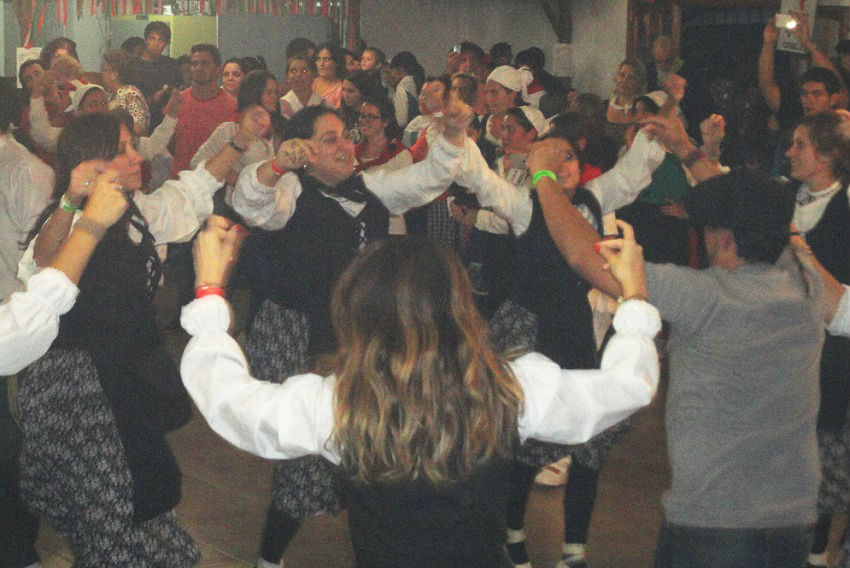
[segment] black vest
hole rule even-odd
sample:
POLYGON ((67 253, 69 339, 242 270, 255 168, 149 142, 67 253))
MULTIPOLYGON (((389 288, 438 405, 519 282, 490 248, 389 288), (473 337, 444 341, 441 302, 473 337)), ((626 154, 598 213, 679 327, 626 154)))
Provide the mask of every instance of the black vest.
POLYGON ((111 226, 95 250, 79 282, 79 296, 73 308, 60 319, 59 334, 50 349, 76 348, 89 352, 97 370, 98 379, 111 408, 133 480, 134 520, 148 520, 172 509, 180 500, 181 473, 163 434, 179 427, 191 418, 191 404, 173 360, 166 350, 157 327, 152 299, 161 275, 159 259, 154 248, 154 240, 138 210, 133 203, 123 219, 111 226), (133 224, 142 234, 142 241, 137 246, 128 236, 128 224, 133 224))
MULTIPOLYGON (((846 422, 850 403, 850 339, 827 334, 822 352, 820 380, 821 394, 821 403, 818 419, 818 428, 822 430, 840 431, 846 422)), ((850 284, 850 208, 846 191, 843 187, 830 200, 821 218, 814 228, 806 233, 806 240, 816 257, 835 278, 844 284, 850 284)))
MULTIPOLYGON (((572 270, 557 248, 548 231, 537 194, 533 191, 531 195, 533 206, 532 218, 528 230, 517 240, 516 255, 516 275, 511 298, 535 314, 538 319, 538 335, 535 349, 565 368, 597 368, 595 341, 592 326, 592 314, 587 298, 590 287, 581 277, 572 270)), ((594 196, 586 189, 578 188, 572 200, 575 205, 587 205, 596 220, 597 230, 601 230, 602 225, 600 208, 594 196)))
POLYGON ((260 294, 286 308, 296 309, 306 313, 310 323, 309 350, 310 356, 334 350, 336 344, 330 320, 330 298, 333 285, 360 248, 363 241, 370 242, 387 235, 389 218, 386 208, 365 186, 360 175, 352 176, 333 189, 326 187, 311 176, 301 174, 302 191, 296 202, 295 212, 284 228, 266 235, 265 242, 269 262, 260 294), (326 196, 322 192, 339 194, 366 204, 364 208, 355 218, 348 214, 337 201, 326 196))

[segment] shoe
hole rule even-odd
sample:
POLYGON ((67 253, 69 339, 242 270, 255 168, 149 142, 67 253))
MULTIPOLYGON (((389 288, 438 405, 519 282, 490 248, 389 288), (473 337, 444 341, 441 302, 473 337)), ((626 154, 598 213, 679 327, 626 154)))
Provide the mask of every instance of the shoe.
POLYGON ((508 529, 506 548, 510 559, 515 568, 532 568, 525 547, 525 534, 522 529, 518 530, 508 529))
POLYGON ((555 568, 588 568, 588 565, 585 559, 575 560, 569 560, 566 556, 562 556, 560 560, 556 563, 555 568))
POLYGON ((569 469, 571 462, 571 457, 569 455, 559 460, 542 468, 535 478, 535 483, 547 486, 560 486, 565 485, 567 480, 569 469))
POLYGON ((261 557, 259 557, 255 568, 283 568, 283 561, 276 563, 270 562, 261 557))

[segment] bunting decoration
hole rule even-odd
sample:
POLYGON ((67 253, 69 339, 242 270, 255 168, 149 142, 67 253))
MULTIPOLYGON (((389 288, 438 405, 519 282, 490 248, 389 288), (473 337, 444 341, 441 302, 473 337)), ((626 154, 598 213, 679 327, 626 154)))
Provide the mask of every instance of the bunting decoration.
POLYGON ((51 2, 55 2, 55 14, 60 27, 68 26, 69 9, 75 10, 77 19, 87 16, 95 16, 98 12, 112 16, 161 15, 166 13, 165 7, 169 6, 173 15, 196 15, 219 16, 223 14, 261 14, 265 16, 285 18, 289 15, 302 15, 330 18, 335 36, 342 47, 353 48, 359 37, 360 0, 89 0, 86 10, 86 0, 71 0, 73 8, 69 7, 69 0, 14 0, 22 33, 23 45, 35 45, 40 39, 47 7, 51 2))

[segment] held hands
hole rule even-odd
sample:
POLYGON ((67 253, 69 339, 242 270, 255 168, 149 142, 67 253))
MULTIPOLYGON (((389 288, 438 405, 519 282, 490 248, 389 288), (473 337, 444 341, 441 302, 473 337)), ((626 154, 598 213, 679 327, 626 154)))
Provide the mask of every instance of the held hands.
POLYGON ((664 105, 675 109, 683 98, 686 91, 687 83, 686 79, 676 74, 671 74, 663 81, 662 88, 668 95, 672 99, 669 105, 664 105))
POLYGON ((675 117, 664 117, 659 115, 655 115, 640 120, 651 139, 656 139, 663 143, 668 149, 681 157, 685 156, 693 149, 693 145, 690 140, 681 120, 675 117))
POLYGON ((296 139, 285 140, 279 147, 274 158, 274 165, 280 169, 291 171, 300 169, 305 167, 314 161, 316 157, 316 151, 312 142, 308 140, 296 139))
POLYGON ((241 225, 236 224, 225 218, 216 215, 212 215, 208 218, 206 226, 198 235, 194 242, 193 249, 194 263, 196 275, 195 286, 217 286, 223 288, 226 284, 230 273, 238 258, 240 247, 248 233, 241 225))
POLYGON ((646 299, 647 294, 642 247, 636 243, 632 226, 621 220, 617 220, 617 224, 623 234, 622 238, 600 241, 595 246, 597 251, 606 261, 603 268, 609 271, 620 286, 623 298, 635 298, 646 299))
POLYGON ((87 202, 82 214, 82 218, 87 219, 104 228, 108 228, 120 219, 129 207, 129 202, 125 194, 121 191, 121 187, 118 182, 119 176, 118 172, 114 170, 106 170, 98 175, 89 194, 87 202))
POLYGON ((565 159, 566 154, 569 150, 569 144, 563 140, 558 138, 549 138, 533 144, 527 158, 527 163, 529 171, 533 174, 543 170, 548 170, 556 172, 565 159))
POLYGON ((448 141, 457 146, 463 146, 466 136, 466 131, 472 120, 473 114, 471 108, 456 97, 452 96, 449 101, 448 105, 440 121, 442 128, 443 135, 448 141))
POLYGON ((91 194, 95 187, 100 181, 102 176, 105 172, 105 162, 102 160, 87 160, 79 164, 71 173, 70 183, 66 192, 66 197, 71 204, 78 207, 84 199, 91 194))

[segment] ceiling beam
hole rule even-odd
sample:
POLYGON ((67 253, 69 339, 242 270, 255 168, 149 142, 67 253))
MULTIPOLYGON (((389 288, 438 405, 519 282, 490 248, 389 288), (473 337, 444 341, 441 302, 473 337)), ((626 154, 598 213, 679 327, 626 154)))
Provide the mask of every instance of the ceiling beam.
POLYGON ((573 25, 572 18, 572 0, 538 0, 560 43, 571 43, 573 25))

